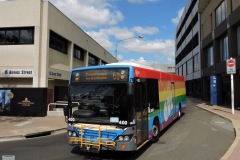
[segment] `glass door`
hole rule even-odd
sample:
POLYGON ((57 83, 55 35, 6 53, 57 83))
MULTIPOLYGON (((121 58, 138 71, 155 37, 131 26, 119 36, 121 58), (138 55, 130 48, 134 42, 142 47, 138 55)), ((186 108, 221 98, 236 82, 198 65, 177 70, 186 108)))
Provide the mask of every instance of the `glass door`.
POLYGON ((135 99, 135 116, 137 124, 137 146, 141 145, 144 142, 148 139, 148 117, 147 94, 147 85, 144 83, 136 83, 135 86, 135 95, 134 93, 135 99))

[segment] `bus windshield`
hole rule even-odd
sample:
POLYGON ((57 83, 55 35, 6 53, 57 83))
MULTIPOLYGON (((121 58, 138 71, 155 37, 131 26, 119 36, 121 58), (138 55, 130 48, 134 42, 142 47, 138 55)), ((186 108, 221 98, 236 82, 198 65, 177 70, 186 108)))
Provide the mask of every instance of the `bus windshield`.
POLYGON ((72 115, 76 122, 86 123, 101 124, 115 124, 121 121, 129 122, 129 119, 133 117, 130 115, 132 112, 132 96, 127 95, 127 83, 109 84, 86 84, 82 84, 74 85, 70 86, 70 95, 72 103, 72 115))

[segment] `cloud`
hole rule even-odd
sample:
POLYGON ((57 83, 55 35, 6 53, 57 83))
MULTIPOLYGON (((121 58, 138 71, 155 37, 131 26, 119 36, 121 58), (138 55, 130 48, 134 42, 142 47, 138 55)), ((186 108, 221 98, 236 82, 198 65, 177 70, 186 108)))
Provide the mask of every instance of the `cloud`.
MULTIPOLYGON (((120 40, 129 39, 129 42, 139 39, 136 37, 141 36, 148 35, 152 35, 160 31, 155 27, 146 27, 146 28, 138 26, 136 26, 131 29, 129 29, 125 27, 121 28, 122 27, 113 27, 102 29, 97 30, 99 31, 94 30, 90 31, 86 31, 86 33, 92 37, 94 39, 100 44, 104 46, 105 49, 111 50, 114 46, 115 48, 115 44, 110 45, 110 37, 114 37, 115 39, 115 43, 120 40)), ((126 42, 128 41, 123 41, 126 42)))
POLYGON ((185 7, 181 8, 177 13, 178 13, 177 17, 171 19, 172 23, 175 23, 173 24, 177 25, 181 17, 183 12, 184 12, 185 7))
POLYGON ((146 2, 155 2, 159 0, 128 0, 129 3, 138 4, 142 4, 146 2))
POLYGON ((168 39, 166 40, 141 40, 137 39, 133 41, 125 41, 124 44, 125 42, 124 46, 120 47, 130 52, 133 52, 147 54, 163 54, 167 56, 174 56, 175 46, 175 41, 173 40, 168 39))
MULTIPOLYGON (((165 40, 159 39, 150 40, 147 36, 156 36, 160 32, 158 28, 153 26, 144 27, 140 26, 134 26, 130 28, 124 27, 117 27, 117 24, 121 21, 123 21, 124 17, 120 11, 111 4, 109 4, 113 1, 105 0, 53 0, 48 0, 52 3, 68 17, 81 28, 98 43, 115 56, 116 43, 119 41, 118 53, 135 53, 139 54, 139 59, 136 60, 132 59, 132 61, 136 61, 145 62, 144 55, 149 56, 149 55, 155 58, 155 60, 162 59, 169 62, 174 62, 175 43, 174 40, 169 39, 165 40), (139 35, 144 37, 143 39, 133 38, 139 36, 139 35), (128 39, 130 40, 123 40, 128 39)), ((153 2, 157 0, 129 0, 130 3, 135 3, 153 2)), ((122 61, 126 59, 123 54, 118 54, 118 60, 122 61)))
MULTIPOLYGON (((101 45, 109 51, 113 51, 112 52, 115 56, 116 44, 117 42, 118 44, 117 52, 120 53, 126 52, 127 53, 137 53, 143 55, 160 55, 161 58, 162 56, 162 60, 168 58, 167 62, 174 62, 175 52, 175 41, 171 39, 167 39, 165 40, 161 39, 149 40, 146 38, 141 39, 135 38, 128 38, 131 37, 137 37, 137 33, 132 31, 136 31, 136 28, 141 28, 137 31, 140 31, 141 29, 141 33, 148 33, 149 28, 154 28, 155 32, 158 30, 153 27, 147 27, 145 28, 137 26, 136 25, 135 29, 122 28, 118 27, 114 27, 105 29, 101 29, 97 31, 88 31, 87 33, 101 45), (116 40, 114 41, 109 39, 113 36, 116 40), (124 41, 119 41, 119 40, 123 40, 124 41)), ((125 58, 122 54, 118 54, 118 60, 124 60, 125 58)))
MULTIPOLYGON (((161 61, 167 64, 167 63, 174 64, 175 60, 175 44, 174 40, 169 39, 167 40, 154 40, 146 41, 137 39, 133 41, 124 41, 124 44, 120 45, 122 46, 118 48, 119 52, 119 53, 123 52, 134 53, 139 53, 140 59, 143 60, 142 58, 143 58, 144 54, 147 58, 150 55, 153 57, 154 57, 155 61, 148 61, 146 57, 146 59, 144 59, 148 64, 156 63, 159 61, 161 61)), ((128 61, 133 62, 131 61, 138 62, 140 61, 138 60, 131 59, 129 60, 124 59, 127 58, 122 56, 124 55, 119 54, 118 57, 122 57, 117 59, 120 61, 128 61)))
POLYGON ((118 10, 113 6, 106 0, 66 0, 48 0, 52 3, 74 22, 81 27, 91 28, 95 27, 116 25, 116 24, 124 19, 124 17, 120 11, 118 10))
POLYGON ((138 26, 137 27, 133 27, 131 30, 142 35, 142 34, 145 35, 153 35, 157 33, 159 33, 159 29, 156 27, 144 27, 146 28, 138 26))

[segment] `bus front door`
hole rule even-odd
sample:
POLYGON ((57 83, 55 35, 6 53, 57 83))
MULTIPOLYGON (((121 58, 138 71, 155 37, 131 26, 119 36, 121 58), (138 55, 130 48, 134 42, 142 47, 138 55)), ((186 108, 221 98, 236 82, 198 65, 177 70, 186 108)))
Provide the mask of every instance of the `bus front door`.
POLYGON ((147 85, 143 83, 140 83, 135 85, 135 109, 136 113, 135 115, 137 127, 137 146, 139 146, 143 143, 148 139, 148 116, 147 99, 147 85))

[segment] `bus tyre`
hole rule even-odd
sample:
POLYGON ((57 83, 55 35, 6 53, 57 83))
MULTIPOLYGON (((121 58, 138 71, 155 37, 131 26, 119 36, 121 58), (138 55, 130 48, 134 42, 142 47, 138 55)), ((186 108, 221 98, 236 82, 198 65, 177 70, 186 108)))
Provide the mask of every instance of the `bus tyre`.
POLYGON ((152 130, 152 140, 151 140, 153 143, 158 141, 160 134, 159 135, 160 132, 159 123, 157 119, 155 119, 153 123, 152 130))
POLYGON ((181 107, 179 107, 178 116, 178 120, 180 120, 182 115, 181 107))

